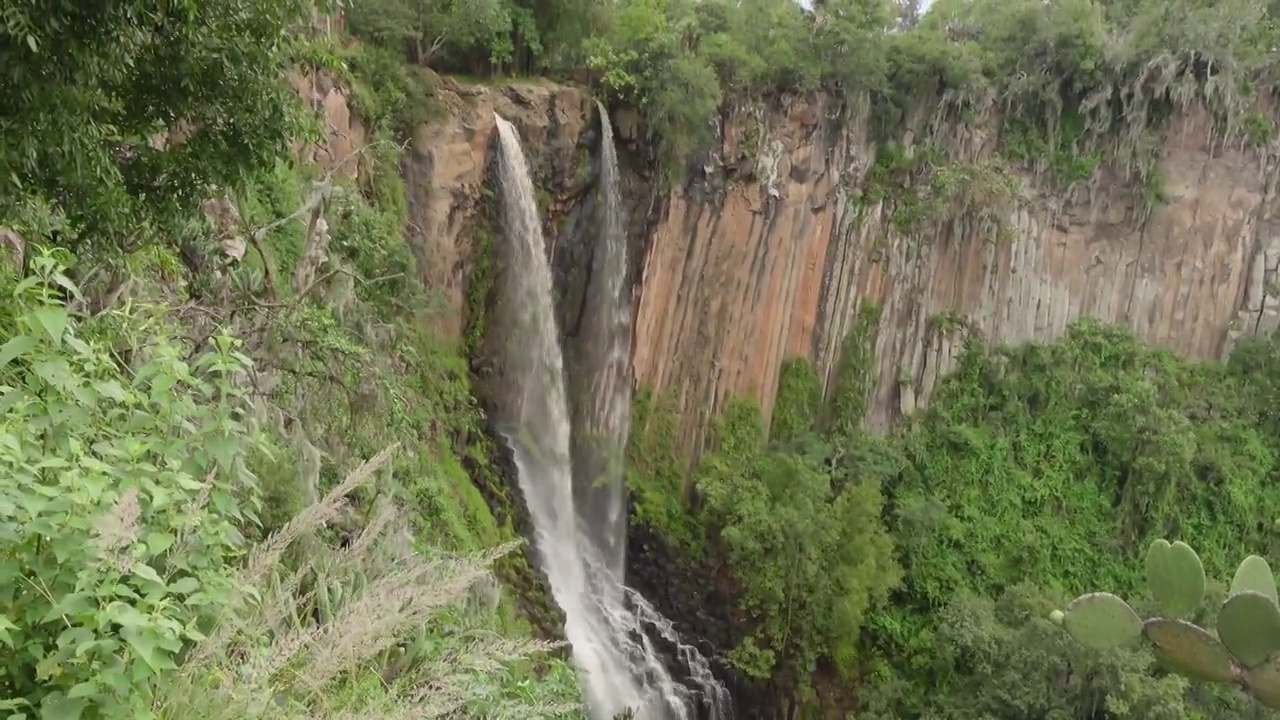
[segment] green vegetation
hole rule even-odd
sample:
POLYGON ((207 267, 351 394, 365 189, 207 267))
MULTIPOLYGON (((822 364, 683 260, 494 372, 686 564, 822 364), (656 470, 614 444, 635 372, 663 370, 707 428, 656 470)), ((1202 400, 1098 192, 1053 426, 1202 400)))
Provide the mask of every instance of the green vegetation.
POLYGON ((403 515, 389 492, 352 520, 348 497, 376 489, 395 452, 387 447, 281 524, 266 519, 281 509, 263 502, 270 490, 291 487, 314 493, 322 468, 288 461, 279 437, 257 429, 272 406, 252 402, 240 376, 253 368, 237 340, 222 332, 188 362, 183 331, 161 305, 112 310, 91 318, 77 315, 56 292, 79 293, 50 256, 33 259, 33 274, 20 284, 6 276, 0 375, 5 411, 0 431, 5 482, 0 487, 3 595, 0 642, 9 649, 0 679, 6 710, 18 717, 69 718, 204 717, 333 718, 458 707, 489 717, 568 712, 545 701, 573 697, 572 672, 560 676, 533 697, 503 663, 548 647, 503 637, 492 610, 462 604, 509 544, 487 553, 453 554, 405 544, 404 531, 431 510, 403 515))
MULTIPOLYGON (((751 573, 739 573, 742 613, 758 620, 740 645, 727 654, 733 664, 759 678, 802 678, 813 672, 820 657, 832 661, 843 674, 851 671, 858 633, 870 606, 883 601, 899 579, 899 568, 892 556, 892 541, 880 519, 883 504, 880 483, 885 470, 874 472, 858 460, 838 457, 838 444, 810 434, 811 425, 790 428, 797 434, 766 447, 758 409, 748 404, 736 404, 728 410, 718 432, 718 451, 703 458, 697 473, 704 521, 717 529, 715 547, 736 568, 752 568, 751 573)), ((795 409, 779 406, 774 418, 795 417, 795 409)))
MULTIPOLYGON (((1280 6, 1255 0, 939 0, 925 16, 886 0, 826 0, 809 13, 790 0, 481 0, 467 3, 367 0, 345 10, 351 38, 310 33, 310 14, 334 8, 284 0, 169 5, 18 0, 0 14, 0 408, 0 709, 18 718, 249 717, 325 718, 457 713, 477 717, 573 715, 580 698, 572 670, 532 636, 555 624, 525 554, 512 551, 514 507, 472 392, 469 359, 484 331, 490 236, 478 228, 462 341, 438 337, 439 309, 402 237, 409 207, 398 169, 402 142, 439 112, 440 72, 585 80, 606 101, 637 110, 649 158, 666 181, 678 181, 734 107, 753 117, 771 99, 820 91, 866 108, 879 146, 860 202, 880 203, 901 231, 919 230, 944 217, 997 225, 1027 169, 1064 184, 1088 182, 1105 166, 1129 175, 1148 204, 1164 195, 1154 163, 1165 121, 1182 105, 1207 107, 1218 137, 1262 147, 1275 140, 1267 103, 1277 78, 1280 6), (321 76, 345 86, 371 140, 344 168, 309 166, 288 154, 292 140, 324 141, 317 118, 288 90, 287 72, 321 76), (996 133, 998 156, 975 163, 943 129, 996 133), (489 564, 521 597, 503 597, 486 578, 489 564)), ((1169 618, 1198 613, 1225 591, 1209 582, 1145 578, 1133 568, 1154 537, 1175 536, 1202 548, 1212 578, 1242 545, 1273 556, 1280 544, 1280 345, 1247 343, 1226 364, 1185 362, 1108 327, 1082 321, 1059 343, 992 349, 975 340, 925 411, 882 439, 860 425, 874 386, 875 309, 857 317, 831 389, 801 360, 785 364, 769 427, 751 402, 732 402, 696 468, 680 462, 669 398, 639 393, 629 450, 635 521, 649 525, 735 604, 718 612, 738 634, 728 660, 813 716, 958 719, 1257 718, 1258 702, 1160 670, 1141 648, 1094 649, 1074 642, 1048 619, 1072 595, 1100 583, 1132 598, 1145 581, 1169 618)), ((1161 637, 1222 657, 1200 634, 1158 635, 1104 596, 1088 595, 1061 617, 1080 637, 1161 637)), ((1215 616, 1234 678, 1268 671, 1274 638, 1231 636, 1232 608, 1275 595, 1248 578, 1215 616)), ((1154 564, 1189 568, 1186 545, 1159 546, 1154 564)), ((1220 680, 1225 671, 1199 657, 1180 666, 1220 680)))
MULTIPOLYGON (((999 191, 999 173, 952 156, 955 149, 935 121, 964 125, 999 120, 1002 156, 1068 183, 1086 180, 1106 162, 1144 183, 1151 174, 1163 124, 1176 107, 1201 102, 1213 112, 1218 135, 1265 143, 1272 130, 1255 105, 1277 80, 1276 7, 1256 0, 1054 0, 938 0, 922 18, 912 4, 884 0, 825 0, 810 13, 791 0, 628 0, 606 3, 595 0, 502 0, 442 5, 413 0, 370 0, 349 10, 350 28, 358 36, 436 71, 531 74, 590 80, 602 95, 639 110, 652 152, 668 179, 679 179, 686 162, 707 145, 721 108, 758 105, 762 98, 821 90, 849 98, 869 98, 877 133, 894 141, 908 128, 915 131, 921 174, 912 182, 926 201, 956 192, 933 187, 932 169, 958 164, 952 176, 988 175, 972 185, 977 199, 999 191)), ((897 220, 910 223, 917 212, 907 208, 897 220)))
POLYGON ((26 0, 7 4, 0 18, 0 90, 8 100, 0 119, 0 154, 5 164, 0 179, 0 218, 33 220, 42 203, 53 204, 64 227, 36 227, 42 234, 52 229, 77 239, 76 248, 115 252, 127 251, 149 242, 171 241, 179 234, 210 184, 238 190, 249 175, 276 160, 299 130, 299 105, 281 80, 279 58, 291 41, 283 31, 303 11, 304 2, 240 0, 214 4, 192 4, 161 10, 143 2, 115 2, 101 8, 57 0, 26 0), (166 149, 150 141, 164 133, 166 149))
POLYGON ((408 208, 398 170, 400 138, 433 112, 430 75, 403 65, 398 54, 306 35, 307 4, 246 0, 204 8, 26 2, 0 11, 0 84, 12 100, 0 112, 0 149, 6 162, 0 201, 0 512, 0 711, 15 719, 138 718, 574 717, 581 714, 576 675, 555 644, 534 640, 530 622, 552 626, 511 524, 514 512, 475 401, 462 348, 432 332, 440 320, 402 234, 408 208), (290 140, 321 141, 316 117, 288 88, 284 70, 325 74, 349 87, 372 141, 343 167, 312 167, 287 153, 290 140), (511 596, 490 576, 490 567, 520 594, 511 596))
MULTIPOLYGON (((802 361, 787 362, 773 416, 774 437, 765 439, 758 411, 741 403, 726 409, 713 453, 704 458, 695 475, 698 502, 680 514, 652 509, 651 476, 633 473, 636 519, 665 534, 667 527, 696 528, 702 533, 686 559, 693 566, 723 567, 716 580, 738 600, 731 617, 742 632, 730 660, 749 673, 768 676, 814 710, 857 709, 864 718, 1092 718, 1100 706, 1117 717, 1259 717, 1246 695, 1194 684, 1161 672, 1148 651, 1127 646, 1100 652, 1074 643, 1048 619, 1071 595, 1101 584, 1130 595, 1146 584, 1140 561, 1153 538, 1173 534, 1204 549, 1211 578, 1234 570, 1223 562, 1243 545, 1273 555, 1280 544, 1272 519, 1280 515, 1280 443, 1275 412, 1280 346, 1268 340, 1246 343, 1224 364, 1191 362, 1137 342, 1127 331, 1082 320, 1060 342, 995 349, 971 338, 955 373, 937 388, 928 410, 908 419, 889 438, 868 437, 840 408, 863 411, 865 344, 852 341, 819 423, 797 432, 798 419, 814 417, 816 379, 802 361)), ((639 468, 655 466, 653 456, 635 461, 639 468)), ((632 454, 663 448, 633 445, 632 454)))

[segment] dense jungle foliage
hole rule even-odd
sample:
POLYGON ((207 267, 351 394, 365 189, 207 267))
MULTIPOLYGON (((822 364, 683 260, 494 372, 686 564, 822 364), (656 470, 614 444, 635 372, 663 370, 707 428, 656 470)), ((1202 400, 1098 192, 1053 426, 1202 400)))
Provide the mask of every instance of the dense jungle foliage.
MULTIPOLYGON (((930 407, 885 438, 866 435, 842 417, 838 402, 823 403, 815 374, 803 360, 787 363, 767 440, 755 405, 740 401, 722 419, 715 451, 697 466, 698 510, 672 503, 680 478, 657 470, 676 463, 670 418, 659 399, 643 395, 631 453, 638 519, 672 540, 693 569, 737 589, 739 642, 728 657, 744 671, 796 689, 811 709, 843 706, 861 718, 1247 718, 1271 716, 1238 692, 1217 692, 1160 671, 1151 655, 1138 648, 1098 654, 1079 647, 1049 622, 1048 613, 1075 595, 1100 585, 1145 599, 1142 556, 1152 538, 1172 534, 1202 547, 1211 578, 1229 578, 1242 547, 1274 558, 1280 546, 1280 444, 1275 407, 1280 348, 1270 339, 1246 343, 1224 364, 1191 362, 1140 344, 1125 330, 1085 320, 1058 342, 996 349, 971 338, 957 371, 939 387, 930 407)), ((836 399, 866 392, 853 362, 836 387, 836 399)))
MULTIPOLYGON (((674 181, 715 135, 715 118, 773 95, 822 90, 870 112, 881 138, 1003 110, 1002 158, 1078 182, 1109 162, 1150 183, 1161 123, 1179 104, 1205 103, 1224 138, 1263 145, 1272 141, 1280 5, 1256 0, 938 0, 927 13, 883 0, 830 0, 806 10, 790 0, 353 0, 344 11, 351 38, 317 33, 315 18, 336 8, 292 0, 172 3, 11 0, 0 19, 0 483, 0 709, 19 718, 340 718, 461 713, 482 718, 574 715, 578 696, 572 672, 522 619, 549 615, 518 552, 495 564, 521 600, 494 595, 484 568, 516 538, 504 498, 468 375, 464 349, 433 334, 438 306, 401 237, 407 213, 396 142, 434 114, 437 72, 495 78, 536 75, 586 82, 612 103, 639 111, 655 167, 674 181), (359 178, 297 160, 289 143, 321 138, 314 115, 287 87, 285 72, 325 70, 345 80, 374 141, 358 156, 359 178)), ((661 397, 640 396, 631 456, 636 519, 660 531, 692 567, 736 596, 731 662, 804 708, 871 718, 1261 718, 1252 702, 1162 674, 1142 652, 1092 653, 1074 645, 1043 618, 1072 594, 1098 586, 1135 596, 1138 551, 1153 535, 1187 538, 1221 578, 1242 549, 1267 554, 1276 548, 1280 351, 1267 340, 1241 347, 1227 364, 1194 364, 1139 345, 1123 332, 1085 322, 1059 343, 1001 350, 975 342, 930 409, 884 439, 860 431, 873 312, 850 338, 839 387, 825 400, 810 368, 789 362, 768 437, 753 405, 739 402, 722 418, 716 450, 696 467, 691 505, 661 397)), ((870 200, 938 157, 885 145, 866 189, 870 200)), ((934 177, 997 181, 970 168, 934 177)))
MULTIPOLYGON (((440 306, 420 283, 403 236, 406 204, 390 116, 369 115, 372 142, 344 166, 323 167, 289 144, 323 138, 316 114, 289 86, 285 73, 306 70, 316 59, 307 3, 234 0, 226 3, 11 2, 0 9, 0 279, 0 715, 10 718, 187 718, 580 717, 576 672, 525 618, 555 618, 531 580, 513 521, 461 348, 436 336, 440 306)), ((396 85, 359 85, 370 108, 402 102, 396 85)))

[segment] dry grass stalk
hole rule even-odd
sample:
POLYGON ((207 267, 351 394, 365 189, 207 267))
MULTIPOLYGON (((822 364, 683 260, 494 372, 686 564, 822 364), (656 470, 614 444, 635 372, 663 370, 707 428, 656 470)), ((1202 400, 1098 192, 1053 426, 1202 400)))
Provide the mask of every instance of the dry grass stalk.
MULTIPOLYGON (((392 444, 348 474, 344 480, 317 502, 304 509, 278 530, 257 545, 250 553, 243 570, 238 574, 237 579, 241 587, 256 589, 265 585, 268 575, 276 570, 286 549, 299 538, 317 530, 339 515, 347 496, 370 481, 378 469, 389 461, 399 444, 392 444)), ((264 598, 258 598, 258 612, 254 613, 242 603, 233 603, 228 609, 223 620, 208 639, 196 647, 189 662, 193 666, 198 666, 207 661, 211 656, 225 652, 232 638, 242 625, 246 615, 262 627, 261 622, 264 617, 274 619, 287 613, 288 607, 294 603, 293 594, 307 572, 297 573, 271 596, 275 602, 266 602, 264 598)), ((270 629, 274 624, 264 626, 270 629)))
POLYGON ((306 508, 255 548, 249 557, 244 570, 239 579, 250 586, 260 582, 265 575, 276 568, 285 549, 299 538, 322 527, 341 513, 345 498, 358 488, 366 484, 391 457, 398 446, 398 442, 388 447, 347 475, 343 482, 334 488, 319 501, 306 508))
MULTIPOLYGON (((160 720, 379 720, 444 717, 455 713, 477 699, 493 704, 494 686, 485 680, 512 660, 555 649, 559 644, 488 637, 469 642, 461 636, 453 650, 427 664, 414 663, 403 681, 384 686, 377 707, 369 707, 369 699, 342 692, 348 678, 376 677, 382 655, 404 638, 426 627, 444 606, 463 601, 475 583, 489 575, 489 565, 521 544, 515 541, 472 556, 445 556, 428 559, 402 549, 396 529, 404 525, 394 504, 382 500, 359 538, 345 550, 322 548, 297 571, 281 567, 285 550, 292 542, 322 527, 350 492, 365 483, 389 458, 394 445, 352 472, 338 487, 265 540, 252 552, 240 579, 255 578, 255 602, 231 608, 241 615, 224 623, 188 657, 176 682, 163 689, 157 713, 160 720), (332 615, 313 616, 312 597, 336 586, 342 589, 332 615), (315 592, 298 593, 308 579, 319 588, 315 592)), ((577 711, 577 707, 526 706, 486 713, 486 717, 537 718, 577 711)))
POLYGON ((116 500, 109 511, 99 517, 94 524, 92 541, 100 561, 117 568, 121 572, 128 572, 133 564, 128 552, 138 538, 140 531, 139 521, 141 512, 138 488, 132 487, 124 491, 116 500))

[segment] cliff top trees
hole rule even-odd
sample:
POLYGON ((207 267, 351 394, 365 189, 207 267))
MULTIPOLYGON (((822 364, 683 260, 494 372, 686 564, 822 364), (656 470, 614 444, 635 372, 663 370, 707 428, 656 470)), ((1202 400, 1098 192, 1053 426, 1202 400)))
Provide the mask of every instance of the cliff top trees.
POLYGON ((62 0, 14 0, 0 12, 0 134, 0 216, 25 219, 27 232, 39 231, 50 213, 65 216, 65 231, 100 246, 136 246, 157 229, 192 211, 208 185, 237 187, 247 174, 275 162, 293 133, 296 103, 282 75, 287 26, 306 15, 304 0, 230 0, 208 3, 113 0, 91 3, 62 0))
MULTIPOLYGON (((491 0, 422 5, 418 0, 369 0, 352 8, 352 29, 370 39, 383 40, 422 23, 418 8, 430 6, 430 38, 444 43, 430 60, 439 69, 494 67, 588 78, 606 95, 640 110, 658 157, 677 178, 688 160, 711 140, 710 129, 720 104, 749 103, 764 96, 824 89, 834 93, 871 94, 879 128, 895 128, 918 107, 946 105, 964 110, 1000 102, 1011 125, 1010 144, 1018 159, 1062 167, 1073 178, 1098 166, 1096 160, 1073 166, 1123 127, 1159 123, 1173 103, 1196 100, 1208 103, 1230 128, 1239 128, 1254 89, 1275 81, 1277 36, 1273 7, 1258 0, 1011 0, 938 0, 922 16, 914 0, 825 0, 809 10, 793 0, 618 0, 491 0), (407 14, 420 20, 392 21, 407 14)), ((1108 150, 1131 167, 1143 162, 1133 146, 1108 150)))

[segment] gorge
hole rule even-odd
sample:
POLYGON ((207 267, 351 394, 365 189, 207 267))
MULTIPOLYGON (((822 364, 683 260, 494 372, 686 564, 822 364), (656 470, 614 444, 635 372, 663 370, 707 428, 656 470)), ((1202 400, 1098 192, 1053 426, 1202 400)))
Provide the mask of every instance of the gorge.
MULTIPOLYGON (((756 396, 767 423, 787 357, 806 357, 814 363, 823 396, 833 395, 840 370, 843 342, 865 344, 869 391, 865 401, 867 427, 883 432, 926 402, 937 382, 956 366, 970 332, 999 341, 1054 341, 1079 317, 1091 316, 1129 325, 1138 336, 1194 358, 1221 358, 1241 338, 1271 333, 1276 312, 1266 300, 1275 270, 1270 225, 1272 154, 1214 139, 1203 109, 1191 107, 1173 116, 1159 170, 1169 198, 1148 209, 1121 178, 1107 177, 1061 195, 1035 174, 1021 176, 1009 211, 1009 235, 984 241, 983 232, 998 233, 989 218, 944 215, 930 230, 932 241, 894 223, 892 199, 859 208, 854 198, 874 182, 875 152, 848 139, 860 127, 822 120, 821 98, 795 99, 773 108, 749 131, 727 115, 719 131, 723 144, 707 165, 712 171, 685 191, 663 197, 639 174, 623 178, 630 214, 645 219, 631 233, 637 318, 634 360, 639 386, 673 397, 674 435, 686 444, 670 461, 695 463, 715 418, 734 396, 756 396), (744 171, 733 137, 750 132, 777 154, 744 171)), ((565 353, 598 352, 607 303, 600 299, 602 267, 609 257, 591 234, 599 228, 599 201, 580 187, 583 144, 594 154, 596 106, 577 88, 522 83, 495 90, 446 84, 439 95, 459 99, 461 111, 417 137, 405 162, 406 174, 421 193, 422 256, 467 256, 468 217, 488 176, 469 159, 490 151, 490 107, 512 116, 540 153, 538 181, 551 190, 541 204, 548 211, 565 353)), ((687 594, 715 597, 717 591, 670 587, 667 578, 635 580, 698 637, 715 636, 705 623, 687 620, 687 594)), ((641 557, 631 567, 662 577, 671 567, 650 564, 654 541, 638 540, 641 557)), ((465 275, 431 275, 430 282, 453 288, 464 318, 465 275)), ((966 138, 975 165, 991 161, 992 143, 966 138)), ((599 403, 606 395, 582 381, 571 396, 599 403)))
POLYGON ((1186 621, 1209 628, 1242 554, 1280 555, 1280 365, 1276 178, 1280 176, 1280 7, 1267 0, 938 0, 922 10, 907 0, 538 0, 291 2, 256 0, 165 8, 47 6, 24 0, 0 15, 0 292, 0 646, 0 708, 27 718, 118 720, 350 720, 366 717, 851 720, 1261 720, 1270 712, 1231 685, 1187 681, 1132 644, 1100 652, 1075 642, 1052 620, 1070 599, 1103 587, 1149 618, 1143 551, 1155 537, 1189 542, 1210 581, 1186 621))

